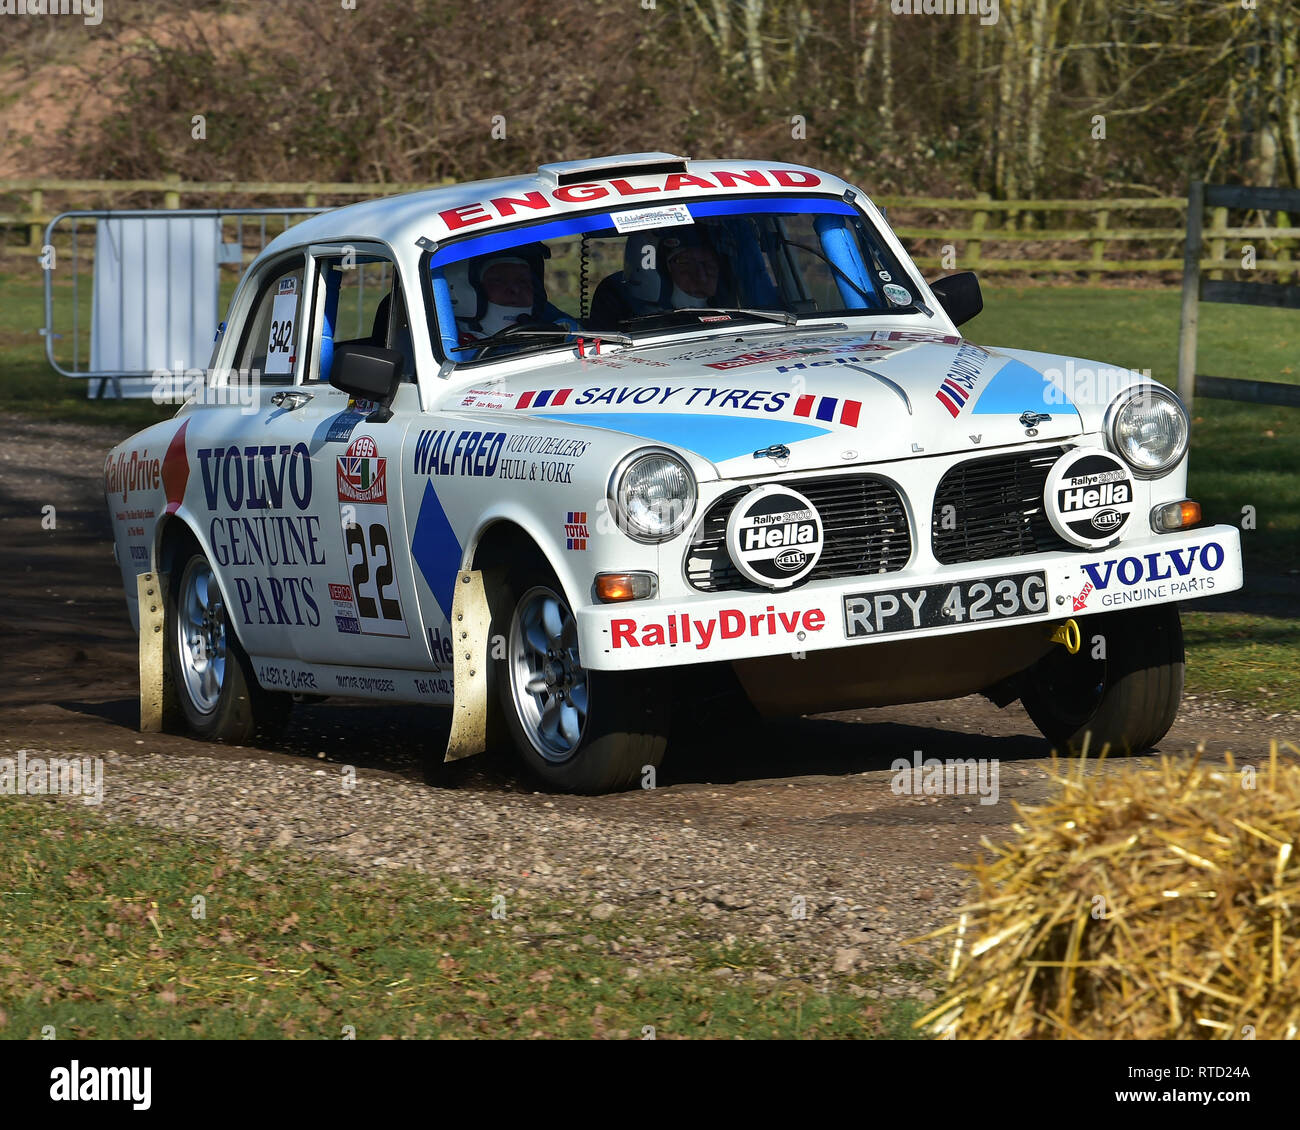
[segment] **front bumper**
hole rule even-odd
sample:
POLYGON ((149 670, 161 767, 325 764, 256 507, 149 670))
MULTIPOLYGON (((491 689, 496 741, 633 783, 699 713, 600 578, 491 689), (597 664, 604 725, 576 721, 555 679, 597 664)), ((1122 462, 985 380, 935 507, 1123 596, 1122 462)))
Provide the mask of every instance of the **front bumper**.
MULTIPOLYGON (((601 670, 630 670, 779 655, 998 628, 1181 601, 1239 589, 1243 584, 1239 531, 1230 525, 1126 541, 1100 552, 1062 551, 812 583, 787 592, 732 592, 583 608, 577 614, 580 654, 585 667, 601 670), (1014 617, 910 628, 905 603, 895 609, 886 601, 883 631, 864 630, 864 608, 880 617, 881 606, 872 607, 872 595, 918 590, 931 586, 1044 574, 1042 610, 1028 612, 1023 605, 1014 617)), ((1038 607, 1038 584, 1026 590, 1038 607)))

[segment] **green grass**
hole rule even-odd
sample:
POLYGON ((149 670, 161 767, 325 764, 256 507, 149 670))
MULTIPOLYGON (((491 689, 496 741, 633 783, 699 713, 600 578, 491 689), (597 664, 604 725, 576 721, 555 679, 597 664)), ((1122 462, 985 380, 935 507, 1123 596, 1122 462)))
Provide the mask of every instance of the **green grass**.
MULTIPOLYGON (((61 377, 47 364, 43 340, 37 330, 44 325, 44 295, 42 274, 34 256, 19 256, 9 251, 0 262, 0 411, 40 418, 104 424, 118 428, 124 436, 175 413, 175 407, 158 406, 147 400, 88 401, 86 381, 61 377)), ((71 333, 72 280, 56 272, 56 303, 62 303, 55 328, 71 333)), ((77 287, 81 336, 80 359, 83 369, 87 362, 86 330, 90 323, 90 277, 84 276, 77 287)), ((71 351, 60 342, 57 356, 70 368, 71 351)))
POLYGON ((1269 711, 1300 711, 1300 624, 1295 620, 1264 616, 1229 613, 1208 614, 1184 609, 1181 614, 1188 657, 1186 691, 1215 699, 1247 702, 1269 711))
MULTIPOLYGON (((1254 506, 1256 529, 1241 531, 1247 571, 1284 572, 1300 564, 1300 409, 1200 399, 1194 404, 1189 494, 1201 502, 1208 521, 1241 525, 1244 506, 1254 506)), ((1176 384, 1180 291, 1089 288, 989 288, 985 292, 985 311, 962 330, 978 343, 1059 353, 1129 368, 1150 370, 1152 376, 1171 386, 1176 384)), ((1205 374, 1293 383, 1300 382, 1300 314, 1292 311, 1208 304, 1201 307, 1197 370, 1205 374)))
POLYGON ((491 918, 493 890, 393 870, 357 878, 275 852, 236 855, 212 841, 113 822, 74 804, 30 798, 0 804, 0 842, 6 843, 6 889, 0 897, 0 1038, 36 1038, 50 1024, 59 1038, 339 1038, 350 1025, 358 1038, 516 1037, 639 1038, 652 1025, 657 1038, 915 1038, 910 1025, 927 1008, 918 1002, 859 1000, 840 990, 820 995, 797 979, 758 984, 745 974, 765 968, 771 956, 754 942, 677 941, 671 970, 651 964, 659 929, 693 930, 692 920, 650 921, 660 906, 636 919, 591 920, 583 907, 554 900, 511 898, 502 921, 491 918), (191 916, 194 896, 206 899, 206 918, 191 916), (725 965, 742 975, 723 979, 712 972, 725 965))

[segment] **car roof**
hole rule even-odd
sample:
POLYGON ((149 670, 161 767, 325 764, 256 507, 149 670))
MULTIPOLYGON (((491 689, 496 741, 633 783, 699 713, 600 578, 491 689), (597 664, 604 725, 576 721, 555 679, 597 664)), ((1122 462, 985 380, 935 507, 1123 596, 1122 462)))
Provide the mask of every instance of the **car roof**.
POLYGON ((649 207, 658 202, 709 193, 841 194, 852 187, 838 177, 804 166, 772 161, 694 160, 666 153, 648 152, 540 165, 532 175, 467 182, 370 200, 330 210, 293 226, 270 242, 258 260, 310 243, 352 239, 380 241, 397 249, 424 246, 464 232, 483 231, 513 223, 589 210, 603 202, 618 211, 649 207))

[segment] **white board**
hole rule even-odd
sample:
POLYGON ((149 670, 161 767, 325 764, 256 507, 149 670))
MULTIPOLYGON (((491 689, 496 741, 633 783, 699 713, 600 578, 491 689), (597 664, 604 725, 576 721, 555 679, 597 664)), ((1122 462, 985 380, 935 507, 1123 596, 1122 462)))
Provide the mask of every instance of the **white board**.
MULTIPOLYGON (((134 370, 138 371, 207 369, 218 324, 218 264, 221 251, 221 227, 216 218, 160 217, 98 220, 93 282, 90 363, 91 370, 134 370)), ((149 377, 123 379, 117 382, 124 397, 152 397, 155 382, 149 377)), ((88 395, 100 396, 99 380, 88 381, 88 395)))

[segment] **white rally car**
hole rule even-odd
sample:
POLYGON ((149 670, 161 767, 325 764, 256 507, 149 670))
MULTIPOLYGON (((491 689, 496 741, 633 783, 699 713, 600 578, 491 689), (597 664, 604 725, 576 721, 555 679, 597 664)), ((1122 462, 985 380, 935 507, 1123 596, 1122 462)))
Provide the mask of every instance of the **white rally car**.
POLYGON ((985 694, 1002 706, 1017 699, 1055 744, 1147 748, 1168 732, 1182 696, 1183 656, 1177 601, 1241 587, 1240 540, 1231 526, 1204 527, 1186 491, 1188 416, 1175 395, 1139 374, 1068 358, 972 344, 956 328, 981 310, 978 282, 967 273, 928 285, 866 194, 834 176, 802 167, 641 154, 543 166, 530 176, 449 187, 349 206, 305 221, 272 241, 241 280, 205 379, 173 419, 142 431, 108 455, 105 484, 130 611, 141 635, 142 711, 162 725, 168 714, 207 739, 242 741, 275 732, 295 696, 342 696, 453 707, 448 761, 503 743, 554 788, 597 791, 633 785, 664 756, 673 708, 728 679, 761 714, 793 714, 985 694))

